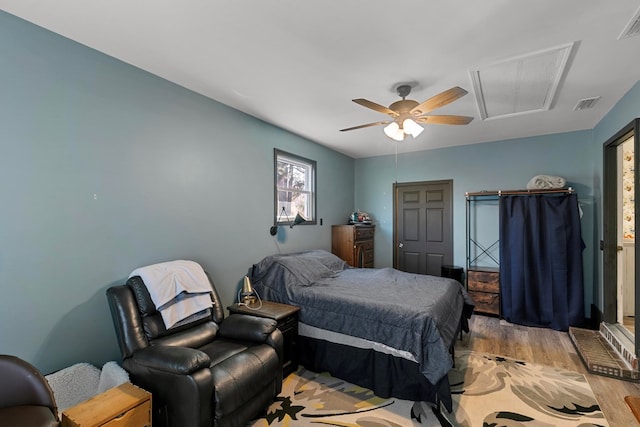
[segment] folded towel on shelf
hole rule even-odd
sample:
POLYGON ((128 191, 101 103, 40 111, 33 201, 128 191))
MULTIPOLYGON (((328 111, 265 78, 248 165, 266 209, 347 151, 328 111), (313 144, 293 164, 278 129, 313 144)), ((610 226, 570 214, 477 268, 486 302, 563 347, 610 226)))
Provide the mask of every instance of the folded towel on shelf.
POLYGON ((539 189, 557 189, 564 188, 566 184, 566 180, 564 178, 557 176, 541 175, 537 175, 532 178, 527 184, 526 188, 530 190, 539 189))
POLYGON ((213 303, 210 295, 211 289, 208 277, 200 265, 196 262, 183 260, 176 260, 139 268, 133 271, 129 277, 140 276, 148 290, 150 296, 156 307, 161 314, 166 327, 170 328, 182 320, 194 314, 212 307, 213 303))

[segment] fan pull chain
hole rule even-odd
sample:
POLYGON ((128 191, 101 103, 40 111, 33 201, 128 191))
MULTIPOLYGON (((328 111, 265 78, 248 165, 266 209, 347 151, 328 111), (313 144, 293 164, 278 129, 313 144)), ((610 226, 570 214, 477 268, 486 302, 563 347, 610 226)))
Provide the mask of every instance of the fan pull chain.
POLYGON ((397 186, 398 180, 398 142, 396 139, 395 144, 395 183, 397 186))

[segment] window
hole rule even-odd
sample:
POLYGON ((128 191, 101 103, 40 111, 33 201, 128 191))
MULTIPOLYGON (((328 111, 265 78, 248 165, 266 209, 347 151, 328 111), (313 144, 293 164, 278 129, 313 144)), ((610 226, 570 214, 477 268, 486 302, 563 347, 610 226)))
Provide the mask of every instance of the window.
POLYGON ((274 149, 275 165, 275 224, 292 223, 298 213, 306 220, 304 224, 316 224, 316 186, 315 182, 316 168, 316 162, 280 150, 274 149))

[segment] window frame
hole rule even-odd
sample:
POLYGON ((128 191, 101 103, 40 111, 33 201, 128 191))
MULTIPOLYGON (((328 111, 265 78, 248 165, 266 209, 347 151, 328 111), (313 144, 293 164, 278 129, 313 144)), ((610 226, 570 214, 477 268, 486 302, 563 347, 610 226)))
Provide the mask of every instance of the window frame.
POLYGON ((311 181, 309 190, 298 191, 301 193, 305 193, 309 195, 306 207, 309 212, 304 216, 306 221, 298 225, 313 225, 317 223, 317 162, 313 160, 288 152, 274 148, 274 225, 289 225, 293 223, 296 215, 291 215, 291 212, 286 212, 286 215, 282 215, 279 203, 279 193, 284 190, 280 189, 278 185, 278 162, 282 160, 300 164, 310 168, 308 175, 311 181))

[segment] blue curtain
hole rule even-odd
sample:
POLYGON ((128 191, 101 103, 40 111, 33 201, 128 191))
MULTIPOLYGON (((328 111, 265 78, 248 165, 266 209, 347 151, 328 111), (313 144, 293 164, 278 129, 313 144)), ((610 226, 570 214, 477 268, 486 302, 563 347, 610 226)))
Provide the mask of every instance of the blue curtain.
POLYGON ((584 246, 581 236, 579 210, 576 194, 560 195, 506 195, 500 197, 500 283, 502 316, 509 322, 529 326, 543 327, 566 331, 571 326, 581 326, 584 322, 584 298, 582 252, 584 246))

